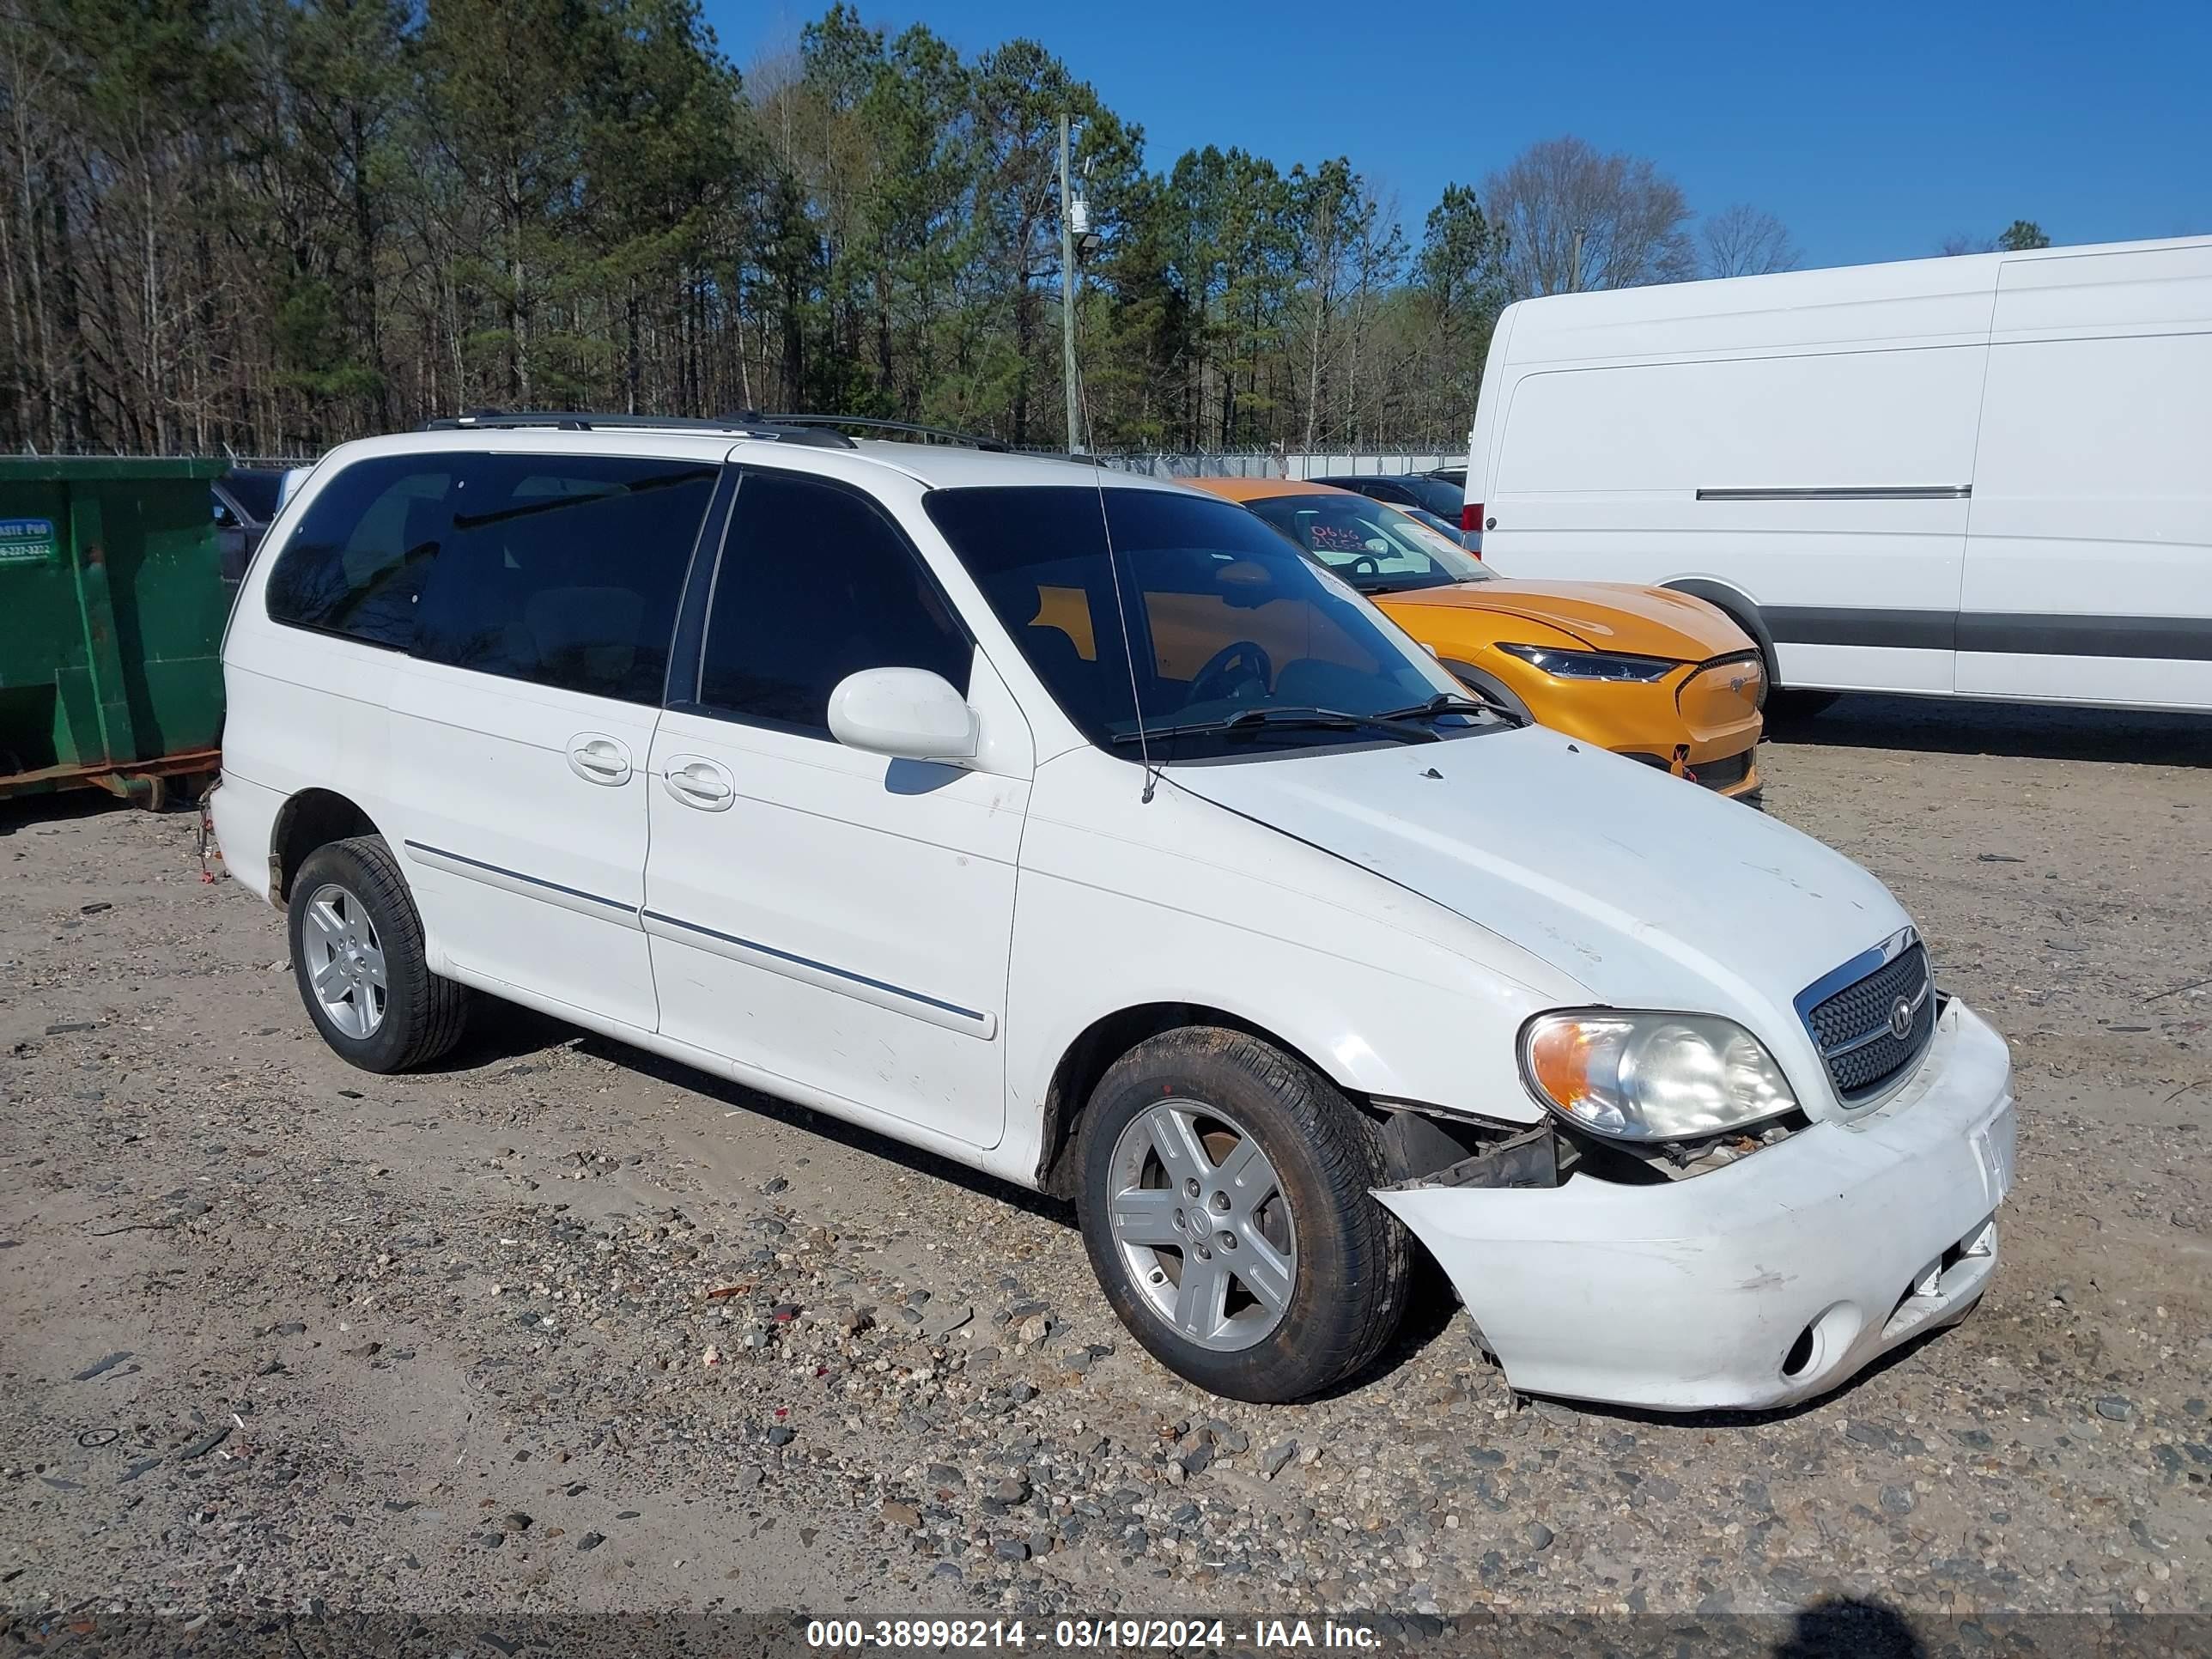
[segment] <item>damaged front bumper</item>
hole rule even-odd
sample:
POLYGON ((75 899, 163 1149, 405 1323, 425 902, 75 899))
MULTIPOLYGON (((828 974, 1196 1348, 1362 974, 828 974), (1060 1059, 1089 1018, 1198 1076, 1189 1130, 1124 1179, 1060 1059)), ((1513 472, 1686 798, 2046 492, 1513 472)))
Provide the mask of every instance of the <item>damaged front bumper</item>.
POLYGON ((1625 1185, 1576 1174, 1549 1188, 1408 1185, 1376 1193, 1442 1264, 1515 1389, 1665 1410, 1772 1407, 1822 1393, 1912 1335, 1960 1319, 1984 1289, 1996 1263, 1995 1213, 2012 1179, 2015 1133, 2008 1048, 1990 1026, 1954 999, 1943 1010, 1931 1048, 1911 1083, 1879 1109, 1855 1121, 1817 1123, 1718 1170, 1658 1185, 1625 1185))

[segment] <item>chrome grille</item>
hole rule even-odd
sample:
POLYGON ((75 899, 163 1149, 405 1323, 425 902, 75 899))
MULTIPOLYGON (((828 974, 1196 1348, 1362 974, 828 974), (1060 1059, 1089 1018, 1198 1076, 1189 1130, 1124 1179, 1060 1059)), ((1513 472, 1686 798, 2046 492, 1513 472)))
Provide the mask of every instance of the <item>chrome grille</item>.
POLYGON ((1847 1103, 1865 1099, 1900 1078, 1918 1060, 1932 1038, 1937 1002, 1923 945, 1907 934, 1908 942, 1892 954, 1890 945, 1874 954, 1887 957, 1840 988, 1828 992, 1826 980, 1801 999, 1804 1018, 1838 1091, 1847 1103))

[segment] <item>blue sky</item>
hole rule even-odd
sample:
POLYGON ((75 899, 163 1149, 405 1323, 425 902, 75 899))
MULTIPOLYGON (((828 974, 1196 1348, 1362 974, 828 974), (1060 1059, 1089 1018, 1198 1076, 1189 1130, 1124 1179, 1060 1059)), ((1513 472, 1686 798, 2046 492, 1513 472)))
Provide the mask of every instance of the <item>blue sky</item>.
MULTIPOLYGON (((1813 265, 1922 256, 1959 233, 1988 239, 2018 216, 2036 220, 2061 243, 2212 232, 2212 0, 1930 0, 1814 5, 1794 0, 1668 6, 1600 0, 1505 7, 1407 0, 1384 6, 1313 0, 1133 0, 1050 5, 1030 0, 860 0, 868 22, 893 29, 923 21, 970 56, 1024 32, 1042 40, 1146 134, 1148 163, 1163 167, 1186 147, 1240 144, 1283 165, 1342 153, 1398 206, 1413 237, 1446 182, 1476 182, 1529 142, 1571 131, 1601 147, 1648 155, 1678 179, 1700 212, 1745 200, 1779 215, 1813 265)), ((795 38, 830 0, 704 0, 708 18, 740 68, 795 38)))

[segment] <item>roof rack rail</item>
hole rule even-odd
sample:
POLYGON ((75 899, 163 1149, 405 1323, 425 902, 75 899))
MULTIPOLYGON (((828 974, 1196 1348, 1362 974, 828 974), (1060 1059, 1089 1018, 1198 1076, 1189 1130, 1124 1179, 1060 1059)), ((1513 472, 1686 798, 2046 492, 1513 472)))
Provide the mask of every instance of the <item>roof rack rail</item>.
POLYGON ((850 428, 868 432, 890 433, 966 446, 988 453, 1010 453, 1012 446, 994 439, 929 425, 878 417, 805 413, 779 413, 763 417, 769 422, 810 429, 850 428))
POLYGON ((422 430, 544 429, 581 432, 599 429, 674 430, 751 437, 819 447, 853 448, 853 442, 836 432, 766 418, 753 410, 709 418, 601 413, 589 411, 507 410, 483 409, 457 416, 435 417, 424 422, 422 430))

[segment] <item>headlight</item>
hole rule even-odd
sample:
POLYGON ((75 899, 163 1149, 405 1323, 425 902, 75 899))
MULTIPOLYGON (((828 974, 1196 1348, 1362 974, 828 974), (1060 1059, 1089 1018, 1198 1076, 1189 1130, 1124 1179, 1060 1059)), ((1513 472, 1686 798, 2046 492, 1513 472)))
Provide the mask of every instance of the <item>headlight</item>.
POLYGON ((1711 1015, 1594 1011, 1540 1014, 1524 1025, 1520 1043, 1522 1074, 1538 1099, 1566 1119, 1604 1137, 1639 1141, 1693 1139, 1731 1130, 1788 1112, 1797 1103, 1778 1066, 1759 1042, 1735 1022, 1711 1015))
POLYGON ((1522 644, 1502 643, 1497 647, 1554 677, 1569 679, 1645 684, 1657 683, 1680 665, 1673 660, 1623 654, 1577 651, 1522 644))

